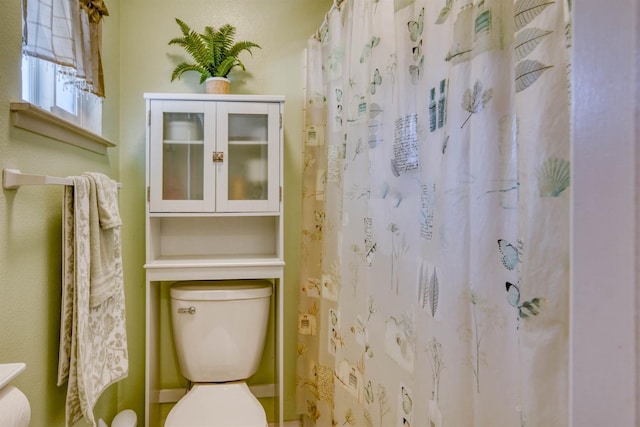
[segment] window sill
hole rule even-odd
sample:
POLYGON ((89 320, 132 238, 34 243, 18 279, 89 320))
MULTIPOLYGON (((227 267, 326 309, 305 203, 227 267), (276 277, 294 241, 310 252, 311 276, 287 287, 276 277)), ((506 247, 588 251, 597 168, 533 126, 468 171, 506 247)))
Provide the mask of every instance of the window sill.
POLYGON ((11 116, 11 122, 13 126, 41 135, 51 138, 100 154, 105 155, 108 148, 117 146, 114 143, 77 125, 67 121, 28 102, 13 102, 10 104, 11 116))

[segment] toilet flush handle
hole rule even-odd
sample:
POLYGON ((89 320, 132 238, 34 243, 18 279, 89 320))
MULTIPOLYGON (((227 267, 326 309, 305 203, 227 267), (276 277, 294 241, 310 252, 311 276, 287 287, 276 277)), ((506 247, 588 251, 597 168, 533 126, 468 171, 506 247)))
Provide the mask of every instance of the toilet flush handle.
POLYGON ((191 306, 187 308, 178 308, 178 313, 184 313, 191 314, 195 314, 196 310, 194 306, 191 306))

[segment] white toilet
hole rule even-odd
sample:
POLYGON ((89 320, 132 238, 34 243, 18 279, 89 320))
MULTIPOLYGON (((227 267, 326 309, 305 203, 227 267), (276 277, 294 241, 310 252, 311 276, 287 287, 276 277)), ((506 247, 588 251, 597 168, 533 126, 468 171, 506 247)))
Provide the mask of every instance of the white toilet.
POLYGON ((262 356, 267 328, 272 287, 270 282, 263 280, 240 280, 236 281, 200 281, 178 282, 172 285, 170 289, 172 322, 174 339, 179 364, 182 374, 193 383, 193 388, 171 408, 164 427, 267 427, 267 421, 263 407, 249 389, 245 381, 257 371, 262 356))

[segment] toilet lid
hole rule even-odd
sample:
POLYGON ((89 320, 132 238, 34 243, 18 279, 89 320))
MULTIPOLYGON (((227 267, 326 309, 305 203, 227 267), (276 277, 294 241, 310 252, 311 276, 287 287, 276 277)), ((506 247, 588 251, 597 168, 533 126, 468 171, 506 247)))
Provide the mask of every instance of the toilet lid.
POLYGON ((266 416, 263 408, 244 382, 235 382, 233 383, 207 384, 196 384, 171 410, 165 422, 165 427, 266 427, 267 423, 266 416))

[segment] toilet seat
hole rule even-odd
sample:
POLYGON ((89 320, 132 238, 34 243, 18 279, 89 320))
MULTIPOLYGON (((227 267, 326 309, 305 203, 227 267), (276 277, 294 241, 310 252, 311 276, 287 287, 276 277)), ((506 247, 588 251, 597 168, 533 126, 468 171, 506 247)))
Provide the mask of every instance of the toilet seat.
POLYGON ((245 382, 228 382, 230 383, 197 384, 172 408, 165 422, 164 427, 267 427, 266 415, 262 406, 257 399, 251 392, 245 382))

